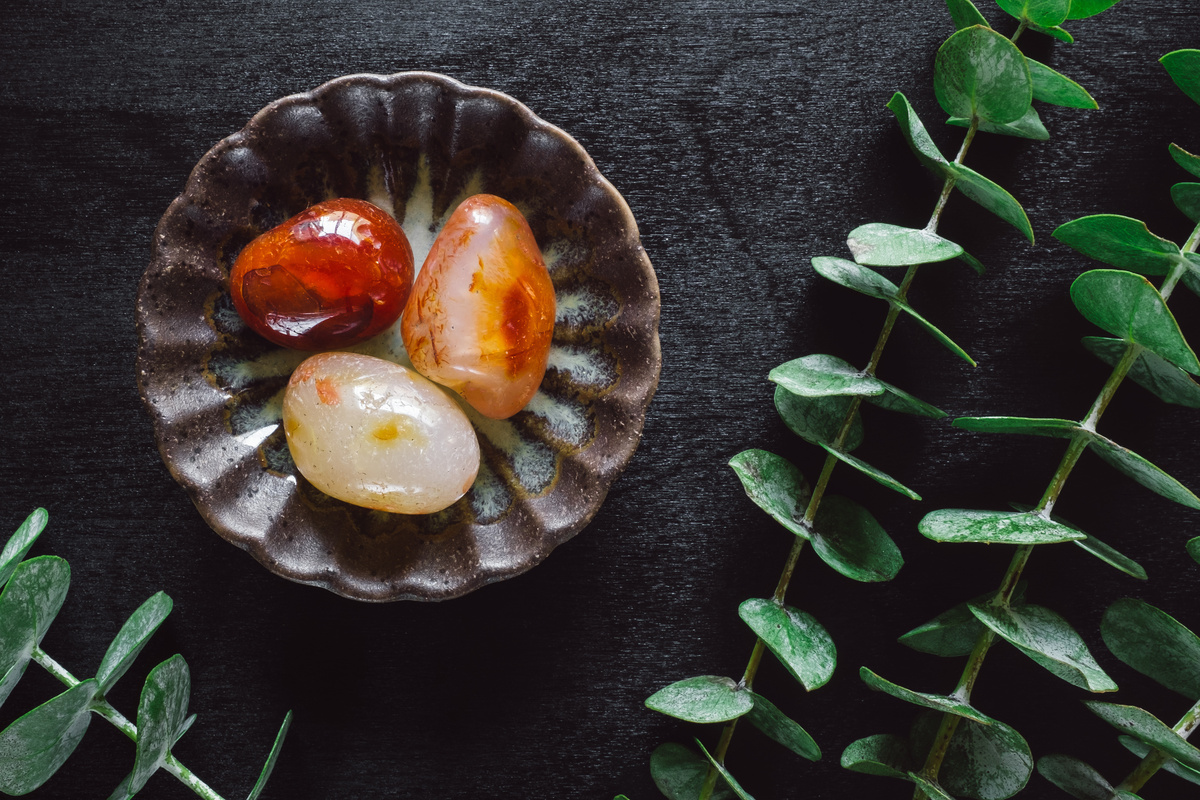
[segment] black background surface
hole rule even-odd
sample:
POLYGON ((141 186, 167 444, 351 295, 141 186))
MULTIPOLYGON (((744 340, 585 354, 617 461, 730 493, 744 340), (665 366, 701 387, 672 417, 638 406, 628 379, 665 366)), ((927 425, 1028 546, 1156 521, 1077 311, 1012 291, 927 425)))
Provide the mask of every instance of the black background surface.
MULTIPOLYGON (((646 765, 655 745, 716 733, 653 714, 641 702, 664 684, 700 673, 740 676, 754 640, 736 614, 741 599, 770 595, 792 538, 746 499, 726 460, 749 446, 784 453, 815 478, 822 454, 790 435, 774 414, 766 372, 781 361, 820 351, 865 364, 884 312, 882 305, 819 280, 808 264, 813 255, 843 255, 846 232, 871 220, 922 227, 938 190, 908 152, 884 103, 904 90, 946 153, 956 150, 962 131, 944 126, 931 89, 933 54, 953 27, 938 0, 812 0, 806 3, 462 2, 11 2, 0 13, 0 198, 4 325, 0 341, 0 529, 11 530, 38 504, 50 509, 51 525, 33 552, 62 555, 73 565, 72 590, 43 647, 76 675, 90 676, 126 615, 159 588, 173 596, 176 610, 109 699, 132 717, 146 671, 176 651, 190 663, 198 722, 174 752, 227 798, 246 796, 286 709, 297 713, 267 798, 658 797, 646 765), (362 605, 277 578, 211 532, 162 464, 135 385, 134 299, 155 224, 201 155, 270 101, 346 73, 430 70, 508 93, 577 138, 630 204, 661 285, 663 373, 638 452, 590 526, 528 574, 443 604, 362 605)), ((1049 236, 1058 224, 1086 213, 1113 212, 1144 218, 1158 234, 1183 242, 1191 226, 1170 204, 1169 185, 1188 177, 1167 158, 1168 141, 1200 151, 1200 109, 1173 86, 1156 58, 1173 49, 1198 46, 1194 0, 1126 0, 1098 18, 1073 24, 1074 46, 1026 33, 1025 50, 1091 89, 1101 111, 1043 108, 1049 143, 978 136, 967 162, 1022 199, 1037 232, 1037 245, 957 196, 940 229, 989 265, 981 279, 955 262, 923 269, 912 302, 980 362, 971 369, 911 325, 900 325, 879 374, 955 414, 1081 417, 1109 371, 1077 344, 1096 331, 1072 309, 1067 290, 1074 276, 1093 265, 1049 236)), ((788 601, 820 618, 839 645, 839 670, 830 684, 808 696, 769 658, 755 686, 814 734, 826 757, 812 765, 748 729, 737 734, 727 763, 750 793, 765 798, 909 797, 906 785, 842 771, 837 758, 854 738, 908 729, 912 707, 866 689, 855 673, 862 664, 918 691, 949 692, 962 663, 912 652, 895 637, 956 603, 995 588, 1013 548, 930 543, 915 528, 924 512, 948 506, 997 508, 1038 499, 1063 449, 1059 441, 977 435, 870 408, 861 455, 922 493, 916 504, 842 468, 831 489, 867 504, 902 548, 907 565, 890 584, 855 584, 804 553, 788 601)), ((1200 569, 1183 551, 1200 515, 1159 498, 1087 455, 1057 506, 1062 515, 1143 563, 1152 577, 1142 584, 1069 545, 1039 549, 1028 568, 1028 598, 1066 615, 1123 689, 1115 697, 1174 721, 1189 704, 1116 662, 1097 636, 1103 609, 1120 596, 1142 596, 1200 630, 1194 590, 1200 569)), ((1119 779, 1135 764, 1073 689, 1006 646, 990 655, 973 702, 1024 732, 1036 755, 1071 752, 1119 779)), ((1200 488, 1200 416, 1127 385, 1100 428, 1192 486, 1200 488)), ((133 764, 132 744, 98 719, 74 757, 34 798, 106 798, 133 764)), ((3 726, 59 689, 34 666, 0 713, 3 726)), ((1171 302, 1186 334, 1200 331, 1200 302, 1181 289, 1171 302)), ((1142 792, 1146 798, 1184 798, 1196 788, 1164 775, 1142 792)), ((193 796, 162 772, 144 790, 148 798, 193 796)), ((987 3, 982 10, 1005 33, 1016 24, 987 3)), ((1025 797, 1059 796, 1036 775, 1025 797)))

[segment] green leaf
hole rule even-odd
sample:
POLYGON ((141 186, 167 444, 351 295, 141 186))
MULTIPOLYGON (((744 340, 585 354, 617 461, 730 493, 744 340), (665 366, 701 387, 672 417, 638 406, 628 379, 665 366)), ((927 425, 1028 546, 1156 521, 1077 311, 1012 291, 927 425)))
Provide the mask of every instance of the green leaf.
POLYGON ((69 587, 70 570, 66 560, 53 556, 41 556, 18 563, 0 598, 0 704, 6 699, 23 675, 35 646, 42 640, 65 599, 69 587))
POLYGON ((834 257, 822 256, 811 259, 814 269, 823 277, 852 290, 873 297, 894 302, 899 296, 899 289, 893 282, 873 271, 852 261, 834 257))
POLYGON ((901 128, 901 132, 909 146, 922 164, 933 171, 940 177, 945 178, 950 175, 949 163, 937 148, 924 125, 907 99, 902 93, 896 92, 887 104, 887 108, 893 112, 901 128))
POLYGON ((1169 153, 1178 165, 1193 175, 1200 177, 1200 156, 1193 154, 1174 144, 1169 144, 1169 153))
POLYGON ((27 517, 10 538, 0 552, 0 587, 4 586, 15 570, 18 565, 43 531, 48 521, 48 512, 43 508, 37 508, 27 517))
POLYGON ((1184 265, 1186 268, 1181 279, 1184 284, 1195 294, 1200 296, 1200 254, 1188 252, 1184 254, 1184 265))
POLYGON ((942 509, 927 514, 918 524, 919 531, 925 536, 936 541, 1026 545, 1031 544, 1047 544, 1084 539, 1086 534, 1033 512, 1014 512, 960 509, 942 509))
POLYGON ((947 0, 947 7, 958 31, 975 25, 988 26, 988 22, 974 4, 969 0, 947 0))
POLYGON ((1193 770, 1200 770, 1200 751, 1189 744, 1169 727, 1145 710, 1132 706, 1113 704, 1096 701, 1085 701, 1085 705, 1094 713, 1114 727, 1135 737, 1150 746, 1160 750, 1193 770))
POLYGON ((1068 18, 1071 0, 997 0, 998 5, 1007 13, 1019 20, 1030 22, 1043 27, 1052 27, 1057 26, 1068 18))
POLYGON ((823 354, 813 354, 789 361, 772 369, 767 378, 795 394, 808 397, 839 396, 862 396, 872 403, 891 410, 936 418, 947 416, 941 410, 886 382, 855 368, 843 359, 823 354))
POLYGON ((987 27, 975 26, 958 31, 942 44, 935 59, 934 88, 939 104, 951 117, 978 118, 998 123, 1012 122, 1025 114, 1032 99, 1032 83, 1024 57, 1010 40, 987 27))
POLYGON ((903 227, 884 223, 870 223, 857 227, 849 233, 847 244, 855 261, 860 265, 881 266, 906 266, 938 262, 960 257, 964 252, 962 247, 928 230, 903 227))
POLYGON ((811 531, 803 525, 804 512, 811 495, 811 489, 799 470, 786 459, 763 450, 748 450, 734 456, 729 463, 739 478, 748 497, 773 518, 794 534, 808 540, 811 531))
MULTIPOLYGON (((999 123, 982 120, 977 125, 978 131, 1039 141, 1047 141, 1050 136, 1035 108, 1031 106, 1019 119, 1006 123, 999 123)), ((966 128, 970 128, 970 119, 958 117, 949 117, 946 124, 966 128)))
POLYGON ((1084 762, 1069 756, 1056 754, 1043 757, 1037 760, 1037 770, 1045 778, 1056 786, 1079 800, 1111 800, 1114 792, 1112 785, 1090 766, 1084 762))
MULTIPOLYGON (((986 628, 970 610, 969 604, 986 604, 996 596, 997 592, 990 592, 970 601, 961 603, 920 626, 900 636, 898 642, 921 652, 944 657, 959 657, 968 655, 973 649, 979 637, 986 628)), ((1023 598, 1025 583, 1020 582, 1014 594, 1014 599, 1023 598)))
POLYGON ((859 676, 872 689, 883 692, 906 702, 926 708, 967 718, 986 725, 992 724, 995 720, 979 712, 969 705, 953 697, 916 692, 899 686, 881 677, 866 667, 861 667, 859 676))
POLYGON ((908 778, 918 785, 930 800, 956 800, 952 796, 947 793, 938 783, 916 772, 908 772, 908 778))
POLYGON ((1175 320, 1158 291, 1143 277, 1127 271, 1101 269, 1087 272, 1079 276, 1071 286, 1072 300, 1083 315, 1091 322, 1117 337, 1143 346, 1189 373, 1200 374, 1200 361, 1184 339, 1175 320))
POLYGON ((138 736, 134 769, 122 784, 128 797, 140 791, 151 777, 163 764, 187 717, 187 707, 190 694, 190 673, 184 658, 178 654, 156 666, 148 675, 142 690, 137 716, 138 736))
POLYGON ((22 677, 29 662, 36 640, 36 619, 32 602, 29 597, 13 593, 0 596, 0 706, 5 701, 22 677))
MULTIPOLYGON (((777 387, 773 397, 777 413, 789 429, 808 442, 819 445, 833 444, 850 409, 852 399, 847 397, 827 397, 811 398, 794 394, 781 387, 777 387)), ((860 415, 855 414, 843 449, 852 450, 861 444, 863 437, 863 427, 860 415)))
POLYGON ((1151 276, 1165 275, 1180 261, 1180 250, 1175 244, 1150 232, 1144 222, 1120 215, 1103 214, 1084 217, 1063 224, 1053 232, 1053 236, 1084 255, 1119 268, 1151 276))
POLYGON ((940 419, 947 416, 946 412, 920 399, 889 383, 880 381, 885 390, 883 394, 865 397, 866 401, 881 408, 902 413, 908 413, 935 419, 940 419))
MULTIPOLYGON (((783 606, 770 599, 748 599, 739 606, 739 615, 783 665, 809 692, 820 687, 831 679, 836 663, 836 648, 831 637, 815 618, 790 606, 783 606)), ((746 702, 753 704, 748 696, 746 702)))
MULTIPOLYGON (((1129 378, 1166 402, 1200 409, 1200 386, 1180 368, 1144 348, 1127 374, 1129 378)), ((1114 367, 1124 356, 1129 345, 1124 340, 1101 337, 1084 337, 1082 341, 1085 347, 1107 364, 1114 367)))
POLYGON ((1098 14, 1106 10, 1117 3, 1120 0, 1071 0, 1069 13, 1067 18, 1070 20, 1075 20, 1087 18, 1098 14))
POLYGON ((976 362, 958 345, 939 329, 905 303, 897 302, 893 304, 913 319, 944 346, 972 366, 977 366, 976 362))
MULTIPOLYGON (((1195 784, 1200 784, 1200 772, 1185 766, 1172 759, 1167 759, 1162 768, 1168 772, 1195 784)), ((1117 738, 1124 747, 1137 756, 1144 759, 1153 749, 1142 742, 1130 736, 1121 736, 1117 738)))
POLYGON ((1015 227, 1033 244, 1034 238, 1032 227, 1024 210, 1018 201, 1007 191, 989 179, 969 168, 959 164, 950 164, 947 168, 956 178, 955 188, 967 197, 1015 227))
POLYGON ((1194 222, 1200 222, 1200 183, 1179 183, 1172 186, 1171 195, 1176 207, 1186 216, 1194 222))
POLYGON ((1137 482, 1166 498, 1191 508, 1200 509, 1200 499, 1176 479, 1139 455, 1094 432, 1089 432, 1089 447, 1106 462, 1137 482))
POLYGON ((1059 26, 1045 27, 1030 23, 1029 29, 1036 32, 1044 34, 1069 44, 1074 42, 1073 36, 1067 31, 1059 26))
POLYGON ((1067 420, 1051 418, 1035 418, 1000 416, 992 417, 962 417, 955 419, 952 425, 969 431, 991 433, 1025 434, 1057 438, 1070 438, 1081 430, 1079 423, 1067 420))
POLYGON ((811 736, 797 723, 785 715, 773 704, 763 696, 752 692, 754 705, 747 717, 748 721, 773 740, 799 755, 811 761, 818 761, 821 757, 821 750, 811 736))
POLYGON ((827 564, 844 576, 863 582, 881 582, 893 579, 903 564, 903 558, 899 549, 877 521, 865 508, 846 498, 838 496, 826 496, 819 508, 810 536, 814 551, 827 564))
POLYGON ((1129 666, 1166 687, 1182 694, 1190 700, 1200 697, 1200 637, 1166 613, 1143 601, 1127 598, 1115 602, 1106 611, 1102 622, 1101 631, 1105 644, 1116 657, 1129 666))
POLYGON ((0 733, 0 791, 12 795, 22 795, 33 791, 49 780, 73 752, 85 734, 91 718, 89 707, 95 695, 97 686, 93 678, 78 684, 20 717, 0 733))
MULTIPOLYGON (((263 768, 253 788, 248 796, 248 800, 256 800, 264 790, 269 779, 274 769, 282 749, 283 743, 290 727, 293 715, 291 709, 286 714, 274 741, 263 768)), ((713 797, 717 797, 715 791, 713 797)))
POLYGON ((735 795, 742 800, 754 800, 754 798, 746 792, 723 765, 711 756, 699 739, 696 739, 695 742, 711 765, 725 780, 735 795))
POLYGON ((852 742, 843 752, 839 763, 844 769, 865 774, 911 780, 908 774, 911 768, 908 742, 905 738, 892 734, 878 734, 852 742))
POLYGON ((864 461, 839 450, 825 443, 819 443, 827 452, 881 484, 914 500, 921 500, 920 496, 894 478, 864 461))
POLYGON ((1194 49, 1183 49, 1166 54, 1159 60, 1177 86, 1195 102, 1200 103, 1200 50, 1194 49))
MULTIPOLYGON (((1073 541, 1076 545, 1118 570, 1141 580, 1147 580, 1146 570, 1137 562, 1108 545, 1083 531, 1079 527, 1059 516, 1051 514, 1051 520, 1084 534, 1086 538, 1073 541)), ((1009 503, 1013 508, 1020 512, 1032 511, 1033 507, 1025 504, 1009 503)))
POLYGON ((164 593, 160 591, 148 599, 131 615, 110 645, 99 667, 96 678, 102 695, 108 692, 130 667, 149 639, 165 620, 172 608, 172 599, 164 593))
POLYGON ((1003 608, 973 604, 969 608, 986 626, 1053 674, 1073 685, 1094 692, 1116 691, 1117 686, 1094 660, 1082 638, 1064 618, 1047 608, 1028 604, 1003 608))
MULTIPOLYGON (((654 750, 650 759, 650 767, 651 775, 658 789, 670 800, 697 800, 709 769, 709 764, 707 760, 686 746, 675 743, 665 743, 654 750)), ((712 800, 729 800, 734 796, 724 781, 718 780, 712 795, 712 800)))
POLYGON ((661 689, 645 701, 646 707, 664 714, 691 722, 704 723, 723 722, 743 716, 750 711, 753 703, 751 694, 727 677, 705 675, 679 681, 661 689))
MULTIPOLYGON (((955 795, 978 800, 1005 800, 1024 789, 1032 773, 1034 761, 1028 744, 1015 729, 995 719, 987 726, 968 720, 962 720, 955 732, 938 775, 941 786, 955 795)), ((941 722, 941 715, 928 712, 919 717, 914 726, 911 741, 915 752, 929 752, 941 722)))
POLYGON ((1026 62, 1031 74, 1033 99, 1057 106, 1084 109, 1097 109, 1098 105, 1089 93, 1077 83, 1064 75, 1037 61, 1026 57, 1026 62))
POLYGON ((1188 552, 1194 560, 1200 563, 1200 537, 1196 537, 1190 540, 1189 540, 1186 546, 1188 552))

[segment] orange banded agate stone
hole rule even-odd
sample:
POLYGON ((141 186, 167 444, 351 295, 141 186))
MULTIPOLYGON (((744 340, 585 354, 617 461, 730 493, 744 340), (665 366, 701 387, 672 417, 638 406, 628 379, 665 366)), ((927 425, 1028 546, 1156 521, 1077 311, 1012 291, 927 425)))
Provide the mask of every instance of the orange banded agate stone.
POLYGON ((237 311, 253 330, 277 345, 302 350, 328 350, 354 345, 387 329, 397 321, 411 292, 414 265, 411 247, 400 225, 383 210, 363 200, 341 198, 316 204, 250 242, 238 256, 230 274, 230 292, 237 311))
POLYGON ((467 199, 454 211, 438 236, 418 274, 402 316, 401 333, 409 356, 417 372, 461 395, 480 415, 503 420, 518 412, 532 399, 545 374, 555 319, 555 291, 528 222, 511 203, 493 195, 480 194, 467 199))

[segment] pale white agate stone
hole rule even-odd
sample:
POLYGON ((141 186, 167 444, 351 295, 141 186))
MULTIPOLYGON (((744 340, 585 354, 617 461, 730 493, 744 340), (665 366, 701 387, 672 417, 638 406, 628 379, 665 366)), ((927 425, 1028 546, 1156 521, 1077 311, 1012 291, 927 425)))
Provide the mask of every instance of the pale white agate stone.
POLYGON ((426 514, 446 508, 466 493, 475 480, 481 457, 476 433, 461 408, 442 389, 414 371, 380 358, 343 352, 320 353, 304 361, 292 374, 283 403, 283 424, 291 455, 300 473, 320 491, 352 504, 395 513, 426 514))

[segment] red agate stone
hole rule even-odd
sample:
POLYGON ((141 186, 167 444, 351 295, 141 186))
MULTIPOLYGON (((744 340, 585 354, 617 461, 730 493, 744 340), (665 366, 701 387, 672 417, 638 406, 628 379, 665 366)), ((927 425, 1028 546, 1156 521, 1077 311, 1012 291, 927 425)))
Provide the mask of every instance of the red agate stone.
POLYGON ((398 318, 410 293, 413 279, 413 256, 407 237, 396 221, 383 210, 362 200, 343 198, 319 203, 251 241, 238 256, 230 275, 230 294, 239 313, 253 330, 280 346, 304 350, 327 350, 353 345, 389 328, 398 318))
POLYGON ((547 364, 555 316, 555 293, 545 263, 526 219, 511 203, 492 195, 476 195, 467 199, 455 210, 436 239, 416 279, 402 319, 401 332, 409 356, 418 373, 455 391, 484 416, 500 419, 512 416, 530 401, 541 382, 547 364))

